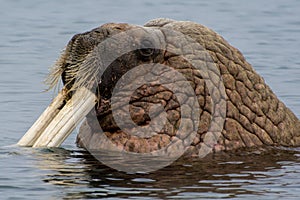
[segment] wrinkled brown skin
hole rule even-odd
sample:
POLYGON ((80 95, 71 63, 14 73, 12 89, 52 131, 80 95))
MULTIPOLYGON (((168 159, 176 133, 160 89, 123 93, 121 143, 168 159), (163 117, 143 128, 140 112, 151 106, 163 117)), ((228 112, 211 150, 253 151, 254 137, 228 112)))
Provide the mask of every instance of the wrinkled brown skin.
MULTIPOLYGON (((162 19, 157 19, 146 23, 146 27, 173 29, 191 37, 204 47, 219 70, 225 87, 226 94, 224 98, 227 107, 225 123, 217 144, 212 147, 214 152, 232 150, 246 147, 265 146, 287 146, 291 147, 300 146, 300 121, 276 96, 266 84, 263 79, 244 58, 240 51, 230 45, 218 34, 202 25, 191 22, 185 22, 162 19)), ((129 135, 118 129, 112 118, 109 105, 110 91, 114 84, 113 77, 121 77, 124 72, 133 67, 143 63, 161 63, 172 67, 184 74, 191 83, 198 97, 200 108, 200 123, 197 135, 187 148, 186 155, 191 156, 197 156, 205 135, 209 127, 211 116, 211 99, 201 75, 197 75, 185 60, 177 56, 170 56, 165 52, 161 52, 150 58, 144 59, 136 52, 123 56, 113 63, 99 86, 100 90, 101 101, 97 106, 97 117, 102 128, 109 139, 121 149, 133 152, 151 152, 165 146, 175 137, 181 138, 176 133, 176 128, 180 122, 180 107, 176 98, 168 89, 160 86, 149 86, 145 85, 137 90, 132 97, 130 112, 132 118, 135 123, 142 126, 150 122, 147 114, 149 110, 149 103, 161 103, 167 111, 169 122, 158 135, 148 138, 139 138, 129 135)), ((75 35, 68 45, 63 67, 67 68, 71 65, 82 62, 95 46, 111 35, 137 27, 133 25, 109 23, 84 34, 75 35)), ((99 131, 98 126, 92 119, 91 113, 81 127, 77 140, 78 145, 87 149, 91 148, 95 149, 105 147, 98 138, 99 131)), ((66 69, 63 78, 67 83, 66 69)))

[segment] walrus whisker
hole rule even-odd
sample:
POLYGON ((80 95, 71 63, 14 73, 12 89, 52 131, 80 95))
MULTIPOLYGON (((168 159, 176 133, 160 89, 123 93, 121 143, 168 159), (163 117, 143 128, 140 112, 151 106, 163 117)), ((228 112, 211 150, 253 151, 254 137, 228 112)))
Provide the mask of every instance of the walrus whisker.
POLYGON ((56 61, 52 67, 50 67, 49 72, 44 81, 45 85, 46 85, 49 87, 45 90, 48 91, 52 89, 57 87, 59 82, 61 79, 63 71, 64 71, 62 67, 67 55, 65 49, 64 49, 61 54, 61 55, 57 61, 56 61))

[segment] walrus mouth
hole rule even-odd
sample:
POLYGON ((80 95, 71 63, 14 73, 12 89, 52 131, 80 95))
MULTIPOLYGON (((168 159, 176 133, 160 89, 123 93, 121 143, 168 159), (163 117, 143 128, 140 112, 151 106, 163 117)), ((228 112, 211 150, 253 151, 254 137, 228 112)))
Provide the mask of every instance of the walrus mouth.
POLYGON ((77 80, 80 66, 88 56, 98 44, 111 34, 115 34, 114 31, 108 31, 101 27, 99 27, 90 31, 80 34, 75 35, 70 41, 63 52, 60 57, 50 71, 50 73, 45 82, 52 88, 56 86, 61 79, 64 84, 64 87, 53 100, 50 104, 26 133, 19 141, 17 144, 20 146, 35 147, 59 147, 75 128, 78 124, 95 106, 98 100, 98 99, 94 91, 86 85, 86 80, 91 79, 95 72, 92 67, 83 69, 87 71, 81 72, 81 74, 89 74, 82 79, 77 80))

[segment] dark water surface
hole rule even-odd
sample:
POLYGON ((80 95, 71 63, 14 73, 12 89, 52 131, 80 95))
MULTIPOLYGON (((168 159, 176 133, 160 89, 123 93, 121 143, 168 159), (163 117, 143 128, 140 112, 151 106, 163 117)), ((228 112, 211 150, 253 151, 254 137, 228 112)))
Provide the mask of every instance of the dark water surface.
POLYGON ((43 93, 45 87, 42 82, 47 74, 47 70, 53 63, 66 43, 74 34, 88 30, 107 22, 127 22, 137 24, 143 24, 150 19, 160 17, 194 21, 212 28, 223 36, 233 45, 240 49, 247 59, 262 76, 282 101, 300 117, 300 1, 294 0, 277 1, 271 0, 262 0, 242 1, 238 0, 194 1, 171 0, 167 1, 98 1, 94 0, 84 1, 74 1, 62 0, 56 1, 26 0, 0 0, 0 128, 0 199, 74 199, 97 198, 120 199, 128 198, 135 199, 215 199, 231 198, 242 199, 298 199, 300 195, 300 149, 291 149, 271 151, 263 153, 247 152, 236 155, 223 155, 201 161, 179 161, 168 167, 150 174, 127 174, 119 172, 102 165, 74 145, 75 133, 60 148, 50 149, 40 149, 20 148, 13 146, 26 131, 49 103, 54 94, 53 92, 43 93))

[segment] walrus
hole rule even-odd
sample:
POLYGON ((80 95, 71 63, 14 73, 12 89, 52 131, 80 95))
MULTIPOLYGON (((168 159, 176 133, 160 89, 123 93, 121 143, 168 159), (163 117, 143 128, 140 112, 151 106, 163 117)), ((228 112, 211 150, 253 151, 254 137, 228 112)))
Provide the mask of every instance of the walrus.
MULTIPOLYGON (((55 113, 51 115, 47 113, 42 115, 52 117, 36 122, 47 121, 41 128, 34 128, 19 141, 19 145, 36 147, 51 146, 51 136, 43 137, 47 142, 41 143, 37 142, 42 133, 34 134, 34 132, 42 132, 48 127, 49 123, 82 86, 86 87, 96 96, 89 100, 91 104, 85 113, 86 117, 79 130, 76 143, 81 147, 88 149, 107 149, 112 143, 119 150, 136 153, 147 153, 156 152, 163 148, 167 149, 169 153, 180 148, 184 151, 183 155, 195 157, 206 154, 252 147, 265 146, 278 146, 295 147, 300 146, 300 122, 296 115, 280 101, 263 79, 246 60, 240 51, 231 45, 222 37, 211 29, 197 23, 186 21, 177 21, 169 19, 154 19, 141 26, 124 23, 108 23, 85 33, 77 34, 71 39, 50 73, 48 83, 52 86, 56 85, 60 76, 64 85, 60 98, 61 103, 54 103, 50 106, 57 106, 55 113), (125 82, 119 84, 120 88, 125 88, 134 80, 142 80, 144 76, 145 81, 126 94, 125 89, 120 89, 113 103, 114 89, 120 81, 125 82), (162 126, 148 134, 142 134, 143 127, 150 127, 152 121, 165 122, 162 126), (192 88, 197 101, 187 106, 182 105, 192 98, 185 92, 188 88, 192 88), (119 111, 117 115, 127 112, 130 118, 117 123, 114 114, 114 109, 119 111), (206 71, 202 68, 196 68, 190 58, 197 63, 204 63, 206 71), (179 88, 175 93, 169 86, 175 84, 179 88), (128 105, 119 103, 119 99, 128 99, 128 105), (158 77, 164 77, 165 82, 159 84, 158 77), (130 74, 136 66, 143 66, 130 74), (121 34, 135 31, 130 36, 121 34), (125 37, 118 41, 114 36, 125 37), (180 85, 183 79, 189 84, 180 85), (136 131, 143 136, 129 133, 136 131), (179 36, 186 39, 175 40, 179 36), (224 107, 226 111, 216 111, 224 107), (108 43, 107 38, 113 38, 108 43), (152 80, 150 74, 156 77, 152 80), (123 52, 126 47, 130 49, 123 52), (170 143, 175 144, 171 148, 170 143), (103 63, 107 64, 104 69, 103 63), (180 75, 179 79, 174 78, 180 75), (129 97, 122 96, 129 94, 129 97), (180 128, 181 132, 177 133, 180 128)), ((58 143, 52 145, 59 146, 67 136, 63 135, 58 143)), ((65 131, 70 132, 75 128, 74 124, 65 131)))

